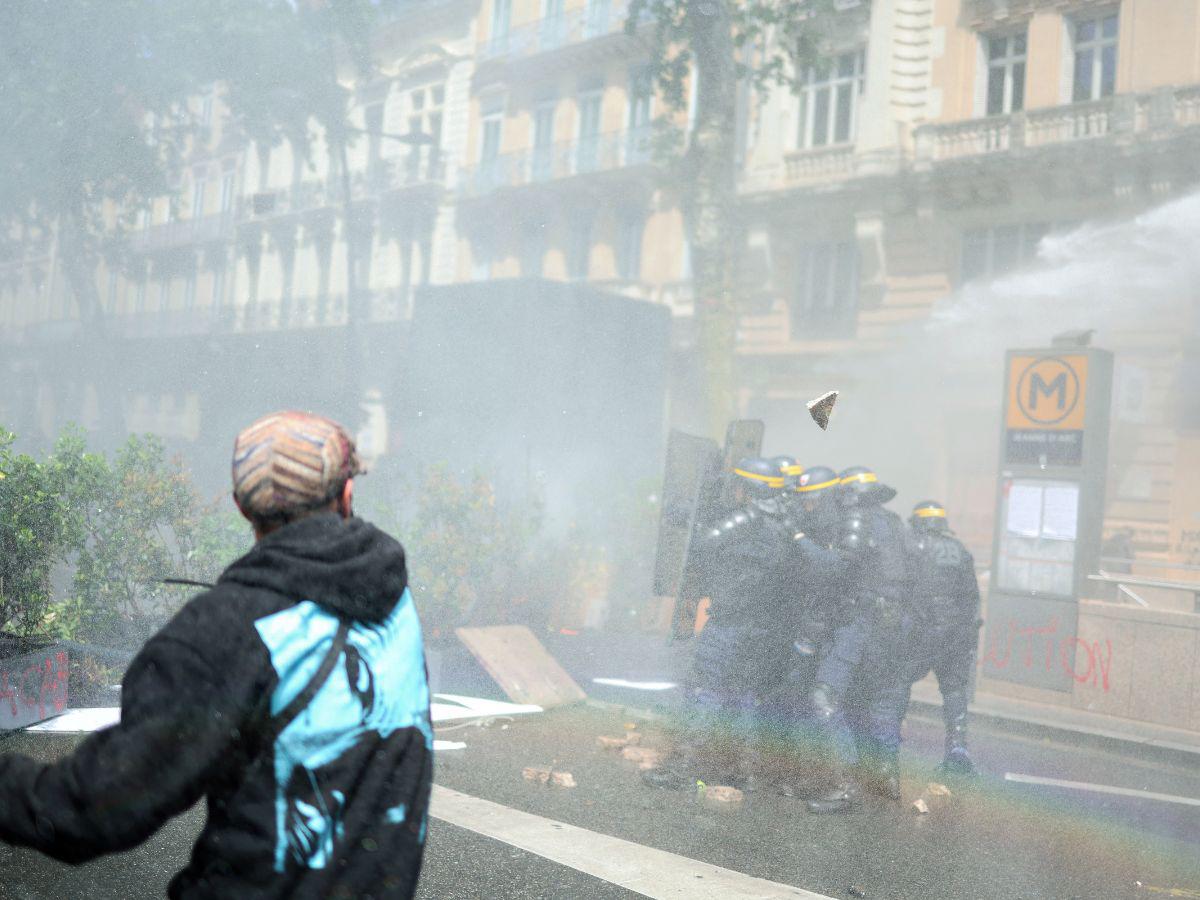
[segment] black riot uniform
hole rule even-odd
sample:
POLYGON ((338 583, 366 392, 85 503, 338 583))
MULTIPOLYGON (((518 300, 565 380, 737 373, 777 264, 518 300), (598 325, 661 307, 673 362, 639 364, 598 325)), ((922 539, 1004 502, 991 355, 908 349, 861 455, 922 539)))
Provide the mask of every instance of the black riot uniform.
POLYGON ((885 701, 895 696, 893 684, 900 678, 895 663, 903 650, 908 624, 906 604, 911 588, 906 532, 902 519, 882 505, 895 496, 895 490, 878 482, 874 473, 860 466, 843 471, 838 481, 843 504, 837 547, 848 561, 843 580, 841 614, 819 664, 812 699, 814 713, 826 736, 836 777, 833 790, 809 803, 811 813, 841 812, 856 806, 861 794, 859 777, 867 775, 867 784, 893 800, 900 795, 897 762, 900 736, 885 701))
POLYGON ((784 564, 793 529, 785 514, 782 477, 773 462, 763 459, 743 459, 733 471, 746 503, 729 517, 707 526, 695 543, 710 602, 709 619, 696 640, 688 696, 687 720, 682 740, 663 767, 645 773, 644 779, 653 785, 678 788, 693 785, 696 778, 731 778, 745 785, 753 774, 758 719, 755 706, 780 674, 772 669, 780 656, 775 645, 784 639, 778 625, 786 599, 783 589, 784 564))
POLYGON ((819 465, 806 469, 797 479, 793 488, 792 517, 798 527, 792 542, 789 577, 797 597, 796 639, 794 647, 811 678, 815 678, 816 657, 820 647, 828 641, 842 614, 840 598, 847 592, 846 578, 853 558, 837 549, 841 514, 838 475, 832 468, 819 465))
POLYGON ((838 618, 851 557, 833 546, 836 540, 839 507, 838 476, 832 468, 817 465, 803 470, 791 489, 790 522, 794 529, 787 546, 782 589, 784 600, 776 626, 784 641, 776 648, 783 656, 773 669, 784 676, 760 708, 767 724, 786 746, 807 744, 813 735, 811 699, 822 647, 827 646, 838 618))
POLYGON ((933 670, 943 699, 943 715, 946 731, 944 770, 954 774, 970 774, 975 770, 967 749, 967 724, 970 676, 974 667, 978 639, 980 598, 972 555, 950 531, 943 506, 934 500, 917 503, 909 522, 912 530, 911 553, 915 578, 911 605, 913 620, 904 655, 905 678, 896 697, 889 702, 897 730, 907 708, 912 684, 933 670))

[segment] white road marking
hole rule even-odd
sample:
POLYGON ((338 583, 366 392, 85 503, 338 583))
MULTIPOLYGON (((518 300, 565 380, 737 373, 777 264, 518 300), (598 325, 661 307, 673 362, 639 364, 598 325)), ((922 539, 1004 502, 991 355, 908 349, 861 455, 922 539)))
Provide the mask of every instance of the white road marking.
POLYGON ((1200 807, 1200 799, 1127 788, 1097 784, 1064 780, 1014 773, 1005 773, 1005 780, 1012 782, 1048 786, 1084 791, 1145 799, 1200 807))
POLYGON ((460 742, 436 739, 432 742, 434 751, 444 751, 465 749, 468 745, 464 742, 460 742))
MULTIPOLYGON (((435 694, 436 698, 450 702, 431 702, 431 721, 435 724, 451 721, 540 713, 544 710, 540 706, 512 703, 457 695, 435 694)), ((120 711, 119 707, 102 707, 73 709, 25 729, 30 732, 53 733, 89 733, 120 723, 120 711)), ((458 749, 455 747, 447 747, 443 749, 458 749)))
POLYGON ((431 705, 431 717, 434 724, 447 721, 466 719, 529 714, 543 712, 543 708, 536 705, 511 703, 467 696, 437 693, 433 695, 435 701, 431 705), (437 700, 448 701, 440 703, 437 700))
POLYGON ((654 691, 662 691, 671 689, 677 686, 676 683, 661 681, 640 682, 617 678, 593 677, 592 682, 597 684, 641 690, 654 691))
POLYGON ((26 730, 32 732, 65 733, 86 733, 96 731, 118 723, 120 719, 120 709, 115 707, 71 709, 58 716, 31 726, 26 730))
POLYGON ((773 882, 507 807, 434 784, 430 814, 440 820, 502 842, 650 898, 677 900, 772 900, 776 898, 804 898, 808 900, 828 900, 832 898, 789 885, 773 882))

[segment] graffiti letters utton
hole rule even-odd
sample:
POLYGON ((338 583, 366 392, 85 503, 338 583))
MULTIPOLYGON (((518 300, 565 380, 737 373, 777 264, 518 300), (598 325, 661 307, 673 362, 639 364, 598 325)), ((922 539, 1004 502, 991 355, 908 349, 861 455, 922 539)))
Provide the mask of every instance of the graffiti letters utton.
POLYGON ((988 640, 984 655, 984 668, 992 675, 1014 668, 1029 670, 1041 668, 1048 673, 1058 667, 1080 684, 1089 683, 1107 693, 1110 689, 1110 677, 1113 655, 1111 639, 1087 641, 1074 634, 1064 634, 1058 617, 1051 617, 1043 623, 1035 624, 1021 623, 1014 619, 1008 621, 1007 628, 995 630, 988 640))

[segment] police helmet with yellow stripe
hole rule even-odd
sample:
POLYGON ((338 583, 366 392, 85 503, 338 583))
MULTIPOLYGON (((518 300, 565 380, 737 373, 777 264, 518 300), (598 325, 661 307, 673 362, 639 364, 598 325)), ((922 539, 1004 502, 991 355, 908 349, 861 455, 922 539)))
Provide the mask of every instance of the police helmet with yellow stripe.
POLYGON ((910 520, 910 525, 915 529, 946 531, 950 530, 944 505, 934 500, 924 500, 914 506, 910 520))
POLYGON ((878 477, 871 469, 861 466, 853 466, 842 471, 839 475, 839 483, 842 491, 861 500, 880 504, 888 502, 896 496, 896 491, 889 486, 879 481, 878 477))
POLYGON ((829 467, 818 465, 806 469, 796 481, 795 492, 804 495, 809 495, 838 487, 840 480, 836 471, 829 467))
POLYGON ((772 495, 783 489, 785 480, 778 467, 772 460, 756 457, 746 457, 739 460, 733 470, 733 475, 749 492, 752 496, 763 496, 772 495))
POLYGON ((778 473, 784 478, 784 488, 789 489, 794 487, 798 478, 802 475, 804 468, 794 457, 784 455, 775 457, 770 460, 777 468, 778 473))

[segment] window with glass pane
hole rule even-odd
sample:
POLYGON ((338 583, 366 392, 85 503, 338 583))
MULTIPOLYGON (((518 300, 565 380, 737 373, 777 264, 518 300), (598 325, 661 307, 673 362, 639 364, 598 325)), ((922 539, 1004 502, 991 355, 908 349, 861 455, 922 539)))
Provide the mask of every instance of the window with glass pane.
POLYGON ((987 56, 987 91, 986 114, 990 116, 1017 112, 1023 109, 1026 63, 1026 34, 1022 32, 1017 34, 995 35, 985 37, 987 56))
POLYGON ((191 213, 192 218, 198 218, 203 216, 205 211, 206 181, 202 178, 196 178, 193 183, 193 189, 190 214, 191 213))
POLYGON ((215 95, 215 86, 209 86, 201 98, 200 121, 202 125, 207 126, 212 124, 215 95))
POLYGON ((488 245, 480 241, 474 241, 471 248, 472 268, 472 279, 476 281, 486 280, 490 277, 492 261, 492 250, 488 245))
POLYGON ((233 172, 228 172, 223 175, 221 184, 220 211, 223 213, 228 212, 232 209, 234 200, 235 177, 233 172))
POLYGON ((560 45, 565 40, 565 33, 564 0, 544 0, 540 30, 542 49, 551 49, 560 45))
POLYGON ((805 244, 798 247, 796 289, 790 311, 790 333, 794 339, 853 334, 857 317, 858 289, 858 246, 852 241, 805 244))
POLYGON ((853 140, 857 115, 857 99, 862 94, 863 82, 864 51, 857 50, 828 59, 808 68, 800 95, 798 147, 811 148, 834 144, 848 143, 853 140))
POLYGON ((510 28, 511 8, 511 0, 494 0, 491 24, 491 44, 494 52, 502 51, 506 46, 510 28))
POLYGON ((597 91, 581 95, 578 102, 579 116, 579 137, 576 158, 576 172, 594 171, 599 166, 601 93, 597 91))
POLYGON ((645 68, 640 68, 633 71, 630 76, 628 130, 626 157, 628 163, 638 163, 647 161, 650 157, 651 145, 651 105, 653 81, 651 71, 645 68))
POLYGON ((212 273, 212 305, 214 309, 218 307, 223 303, 223 299, 225 276, 225 272, 223 264, 219 263, 214 266, 212 273))
POLYGON ((566 265, 568 277, 572 279, 584 279, 588 276, 591 245, 592 223, 591 216, 582 215, 572 219, 568 232, 566 252, 566 265))
POLYGON ((629 281, 634 281, 640 279, 641 269, 642 245, 645 226, 645 216, 639 211, 628 211, 619 217, 618 222, 616 248, 616 260, 619 278, 629 281))
POLYGON ((499 155, 501 139, 502 119, 501 114, 493 114, 484 119, 482 123, 482 134, 480 160, 480 176, 486 186, 495 186, 499 179, 499 155))
POLYGON ((439 84, 410 91, 408 98, 407 134, 421 135, 422 142, 407 145, 403 151, 405 161, 404 166, 405 178, 410 183, 425 179, 436 179, 440 174, 440 144, 442 125, 442 104, 444 100, 444 88, 439 84))
POLYGON ((1103 17, 1076 21, 1074 28, 1074 64, 1072 97, 1074 102, 1083 102, 1109 96, 1114 93, 1117 56, 1118 18, 1116 12, 1103 17))
POLYGON ((1051 223, 1037 222, 968 230, 962 236, 960 266, 960 283, 966 283, 979 278, 997 277, 1035 260, 1040 240, 1051 231, 1051 223))
POLYGON ((519 261, 521 277, 538 277, 542 275, 546 244, 546 235, 544 226, 533 226, 526 230, 523 237, 519 261))
POLYGON ((552 177, 555 107, 555 103, 546 103, 537 107, 534 112, 533 144, 531 162, 531 175, 534 180, 542 180, 552 177))
POLYGON ((588 0, 585 13, 584 36, 588 38, 608 33, 611 15, 611 0, 588 0))

